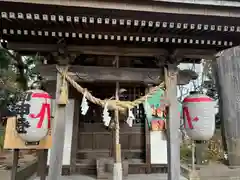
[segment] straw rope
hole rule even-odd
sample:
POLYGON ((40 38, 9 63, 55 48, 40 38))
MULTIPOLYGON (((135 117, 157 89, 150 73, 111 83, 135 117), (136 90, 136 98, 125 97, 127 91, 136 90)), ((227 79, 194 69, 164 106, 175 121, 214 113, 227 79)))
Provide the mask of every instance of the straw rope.
POLYGON ((128 109, 131 109, 139 105, 140 104, 144 103, 146 99, 154 95, 156 91, 160 89, 160 88, 164 88, 164 84, 163 82, 159 85, 151 89, 148 94, 137 99, 133 101, 129 101, 111 100, 107 99, 103 100, 95 97, 86 89, 81 86, 74 80, 68 75, 66 71, 58 66, 56 68, 59 73, 63 76, 63 78, 65 77, 68 82, 79 92, 82 94, 86 93, 85 94, 85 97, 91 102, 95 104, 99 105, 103 107, 105 106, 106 102, 108 102, 108 109, 114 110, 118 109, 120 111, 124 111, 128 109))

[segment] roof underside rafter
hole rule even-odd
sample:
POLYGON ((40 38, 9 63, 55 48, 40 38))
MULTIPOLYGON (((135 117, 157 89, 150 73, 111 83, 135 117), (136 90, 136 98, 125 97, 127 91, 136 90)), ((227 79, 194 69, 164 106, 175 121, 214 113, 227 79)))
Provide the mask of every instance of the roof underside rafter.
POLYGON ((35 4, 11 3, 9 4, 0 2, 1 18, 1 38, 5 39, 14 44, 21 44, 22 42, 33 45, 44 44, 52 45, 57 43, 60 39, 64 39, 67 44, 71 46, 81 45, 82 46, 123 46, 139 48, 152 48, 165 49, 171 52, 176 52, 176 49, 208 49, 213 51, 217 51, 231 47, 239 44, 240 23, 233 18, 221 17, 172 14, 128 11, 90 8, 82 8, 57 6, 51 6, 35 4))

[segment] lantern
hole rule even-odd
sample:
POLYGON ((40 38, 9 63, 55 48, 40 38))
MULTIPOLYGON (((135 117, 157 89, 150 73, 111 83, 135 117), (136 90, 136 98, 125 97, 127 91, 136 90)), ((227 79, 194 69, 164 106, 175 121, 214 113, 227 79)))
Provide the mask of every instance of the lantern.
POLYGON ((213 100, 209 97, 205 95, 199 93, 193 92, 195 93, 192 93, 187 97, 183 100, 183 110, 184 126, 186 130, 187 135, 193 140, 207 140, 211 139, 214 133, 215 129, 215 104, 213 100))
POLYGON ((22 94, 19 100, 16 105, 15 109, 17 118, 16 125, 16 130, 18 134, 26 143, 26 144, 30 143, 32 144, 33 143, 38 144, 40 140, 46 137, 50 128, 50 117, 51 119, 50 110, 51 98, 49 94, 41 90, 30 90, 22 94))

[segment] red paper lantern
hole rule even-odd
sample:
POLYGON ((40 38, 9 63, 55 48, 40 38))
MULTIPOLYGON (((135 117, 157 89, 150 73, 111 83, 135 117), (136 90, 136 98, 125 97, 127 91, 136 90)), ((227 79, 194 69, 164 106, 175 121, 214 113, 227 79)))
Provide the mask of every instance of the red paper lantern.
POLYGON ((29 142, 38 142, 47 136, 49 130, 51 125, 51 98, 49 94, 48 93, 41 90, 29 90, 22 95, 16 105, 15 109, 17 117, 16 128, 16 130, 18 134, 24 141, 29 142))
POLYGON ((203 94, 197 93, 193 93, 186 97, 183 101, 183 110, 184 126, 186 130, 187 135, 192 139, 195 140, 207 140, 211 139, 214 133, 215 129, 215 102, 209 97, 203 94))

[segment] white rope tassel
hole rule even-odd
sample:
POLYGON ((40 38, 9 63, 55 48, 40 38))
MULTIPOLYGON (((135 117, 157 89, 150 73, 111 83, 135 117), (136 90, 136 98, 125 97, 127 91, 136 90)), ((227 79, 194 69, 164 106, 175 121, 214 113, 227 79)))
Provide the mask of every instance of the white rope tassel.
POLYGON ((133 123, 133 120, 135 120, 135 117, 132 111, 133 110, 129 108, 128 111, 127 125, 128 123, 129 127, 132 127, 133 123))
POLYGON ((108 103, 107 101, 104 107, 103 114, 103 116, 102 114, 104 124, 105 126, 109 126, 111 118, 108 111, 108 103))
POLYGON ((82 99, 81 106, 81 113, 82 115, 86 115, 87 111, 88 111, 89 107, 86 97, 86 95, 87 91, 85 91, 82 99))

